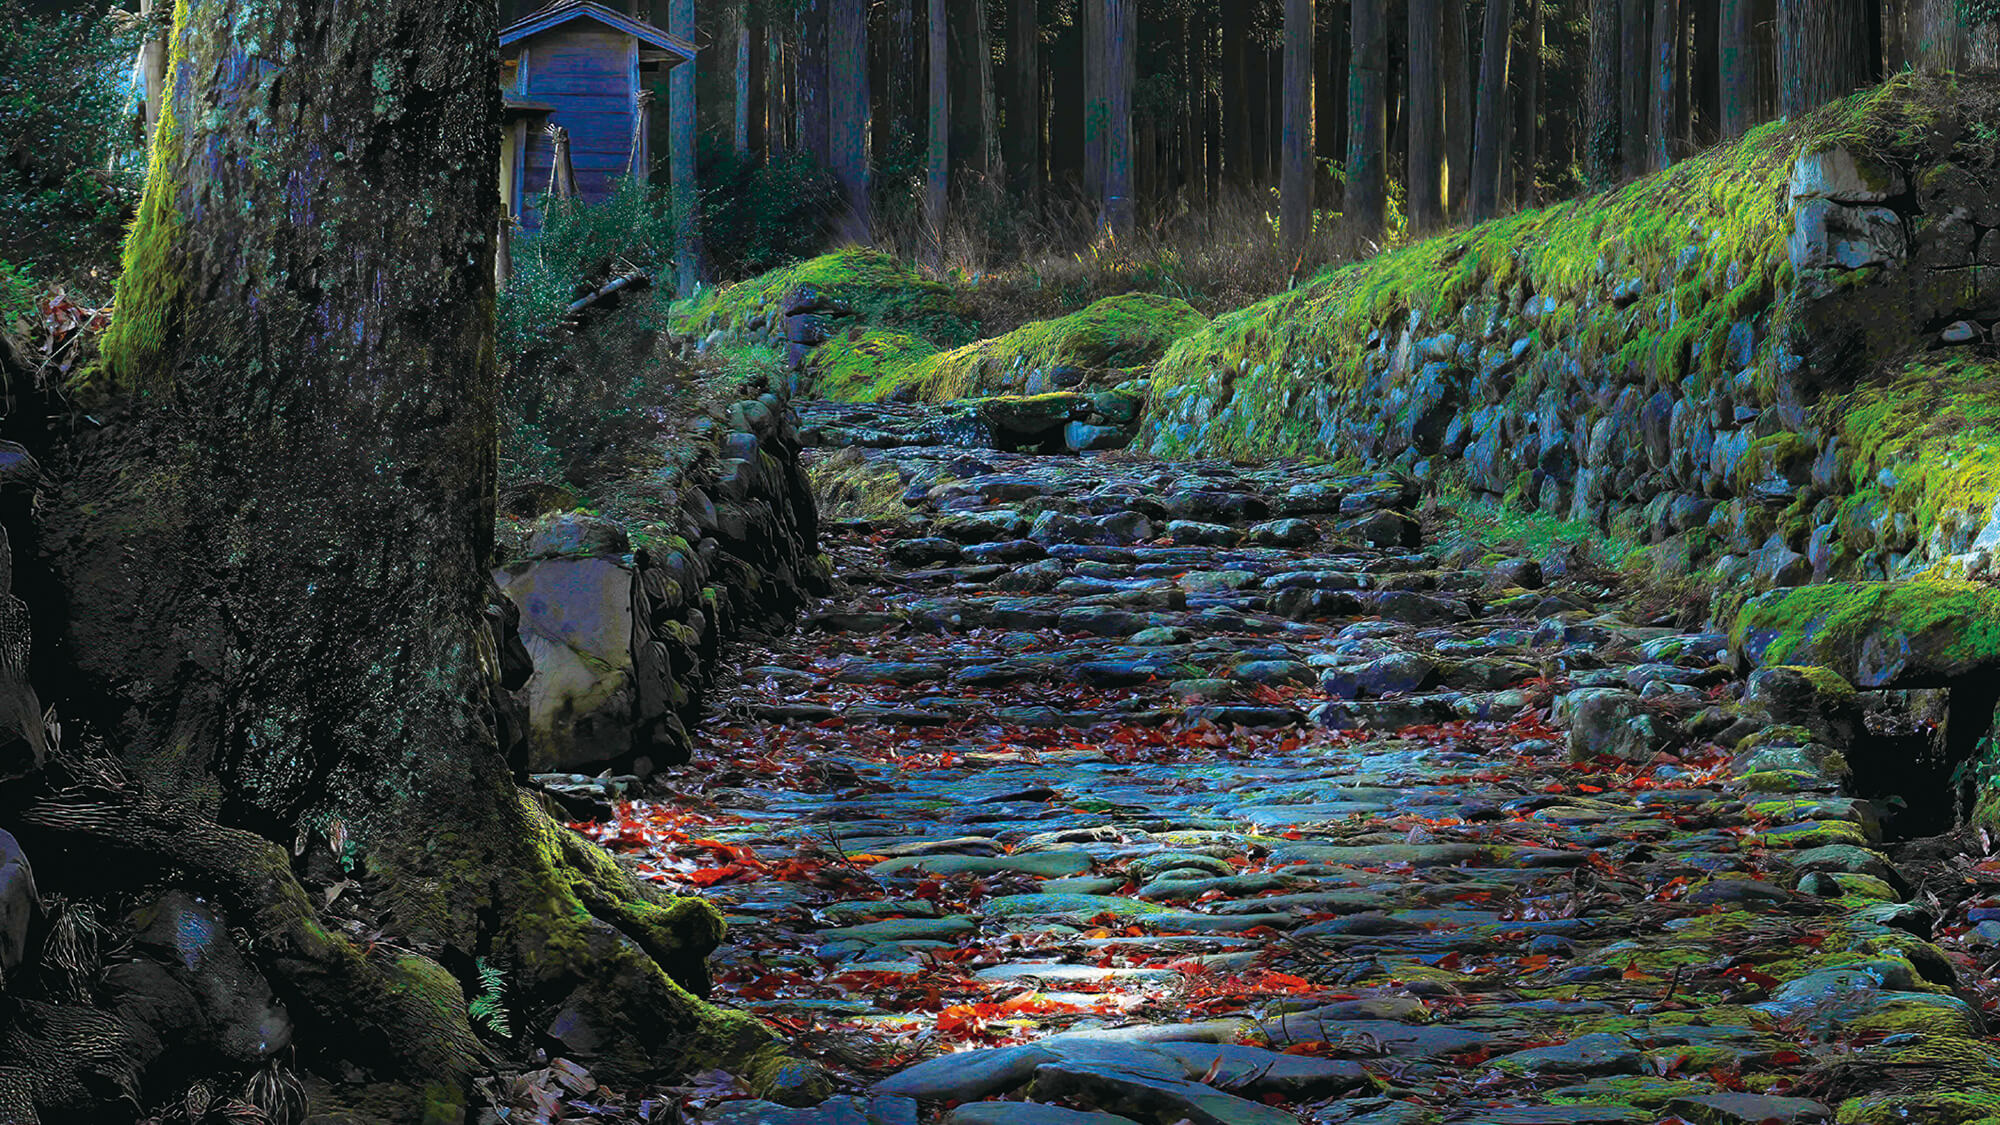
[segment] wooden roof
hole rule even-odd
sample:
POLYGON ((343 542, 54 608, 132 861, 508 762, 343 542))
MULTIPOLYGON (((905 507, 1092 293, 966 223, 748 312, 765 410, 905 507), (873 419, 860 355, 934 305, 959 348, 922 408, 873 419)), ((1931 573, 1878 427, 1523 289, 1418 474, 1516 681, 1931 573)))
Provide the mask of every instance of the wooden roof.
POLYGON ((593 0, 560 0, 511 24, 499 33, 502 48, 577 19, 590 19, 635 38, 666 53, 671 65, 693 60, 698 52, 694 44, 665 32, 650 24, 619 12, 593 0))

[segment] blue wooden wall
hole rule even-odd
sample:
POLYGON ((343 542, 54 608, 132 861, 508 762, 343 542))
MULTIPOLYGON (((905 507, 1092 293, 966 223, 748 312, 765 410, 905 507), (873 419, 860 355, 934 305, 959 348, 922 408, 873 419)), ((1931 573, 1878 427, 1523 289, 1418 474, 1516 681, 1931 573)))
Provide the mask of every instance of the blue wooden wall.
MULTIPOLYGON (((572 162, 580 195, 594 203, 608 196, 612 181, 625 173, 631 152, 634 90, 631 69, 631 38, 581 19, 526 40, 528 75, 525 97, 556 107, 548 120, 569 130, 572 162)), ((529 133, 524 170, 524 226, 532 230, 540 224, 531 202, 549 188, 553 148, 548 137, 537 129, 529 133)))

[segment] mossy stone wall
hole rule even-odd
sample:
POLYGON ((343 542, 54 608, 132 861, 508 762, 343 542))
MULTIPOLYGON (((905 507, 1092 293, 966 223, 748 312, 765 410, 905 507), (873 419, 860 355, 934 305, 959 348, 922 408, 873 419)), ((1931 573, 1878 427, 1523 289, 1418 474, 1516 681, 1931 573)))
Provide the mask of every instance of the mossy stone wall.
POLYGON ((1990 126, 2000 94, 1994 82, 1905 76, 1795 121, 1765 125, 1746 138, 1605 195, 1517 215, 1386 253, 1219 320, 1177 345, 1155 369, 1141 446, 1163 456, 1317 456, 1462 482, 1473 490, 1673 549, 1713 575, 1719 591, 1902 576, 1947 563, 1959 574, 1980 571, 2000 537, 1993 511, 2000 475, 1991 344, 2000 311, 2000 143, 1990 126))

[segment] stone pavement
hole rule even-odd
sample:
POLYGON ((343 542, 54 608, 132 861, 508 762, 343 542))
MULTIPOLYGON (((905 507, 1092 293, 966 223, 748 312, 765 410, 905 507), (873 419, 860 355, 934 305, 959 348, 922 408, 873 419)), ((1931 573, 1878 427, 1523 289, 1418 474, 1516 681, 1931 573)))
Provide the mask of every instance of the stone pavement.
POLYGON ((665 776, 673 796, 635 806, 600 833, 665 886, 716 901, 733 927, 715 962, 717 998, 755 1010, 848 1084, 841 1098, 803 1110, 738 1099, 701 1111, 701 1122, 1004 1125, 1399 1125, 1459 1121, 1508 1125, 1963 1120, 1924 1106, 2000 1107, 1977 966, 1884 859, 1878 806, 1843 793, 1848 744, 1867 733, 1861 705, 1807 673, 1777 667, 1740 679, 1723 636, 1635 626, 1599 613, 1600 590, 1547 561, 1441 549, 1420 531, 1406 482, 1293 465, 1163 464, 1123 455, 1041 456, 929 446, 870 450, 907 481, 908 524, 831 524, 827 542, 844 589, 767 648, 744 652, 695 764, 665 776))

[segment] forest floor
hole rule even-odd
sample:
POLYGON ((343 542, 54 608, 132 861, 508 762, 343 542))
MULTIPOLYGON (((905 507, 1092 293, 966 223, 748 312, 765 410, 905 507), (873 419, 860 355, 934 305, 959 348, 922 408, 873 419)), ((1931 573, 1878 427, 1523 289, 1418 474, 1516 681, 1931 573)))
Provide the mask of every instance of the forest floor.
MULTIPOLYGON (((715 961, 718 999, 756 1011, 851 1091, 812 1110, 758 1103, 717 1075, 685 1094, 692 1121, 736 1125, 1127 1125, 1784 1123, 1907 1119, 1912 1099, 1995 1099, 1982 1014, 1997 994, 1976 956, 1983 891, 2000 887, 2000 861, 1954 855, 1948 896, 1919 907, 1881 854, 1879 806, 1843 792, 1841 755, 1747 719, 1722 636, 1623 623, 1593 575, 1439 544, 1403 482, 1293 465, 1165 464, 1127 455, 1048 456, 930 446, 867 451, 908 485, 906 521, 831 522, 824 533, 842 588, 787 635, 739 652, 698 760, 664 778, 673 795, 628 805, 594 833, 670 890, 706 895, 731 917, 730 939, 715 961), (1654 724, 1586 705, 1594 688, 1634 694, 1681 721, 1654 724)), ((875 408, 818 406, 813 428, 889 425, 875 408)))

